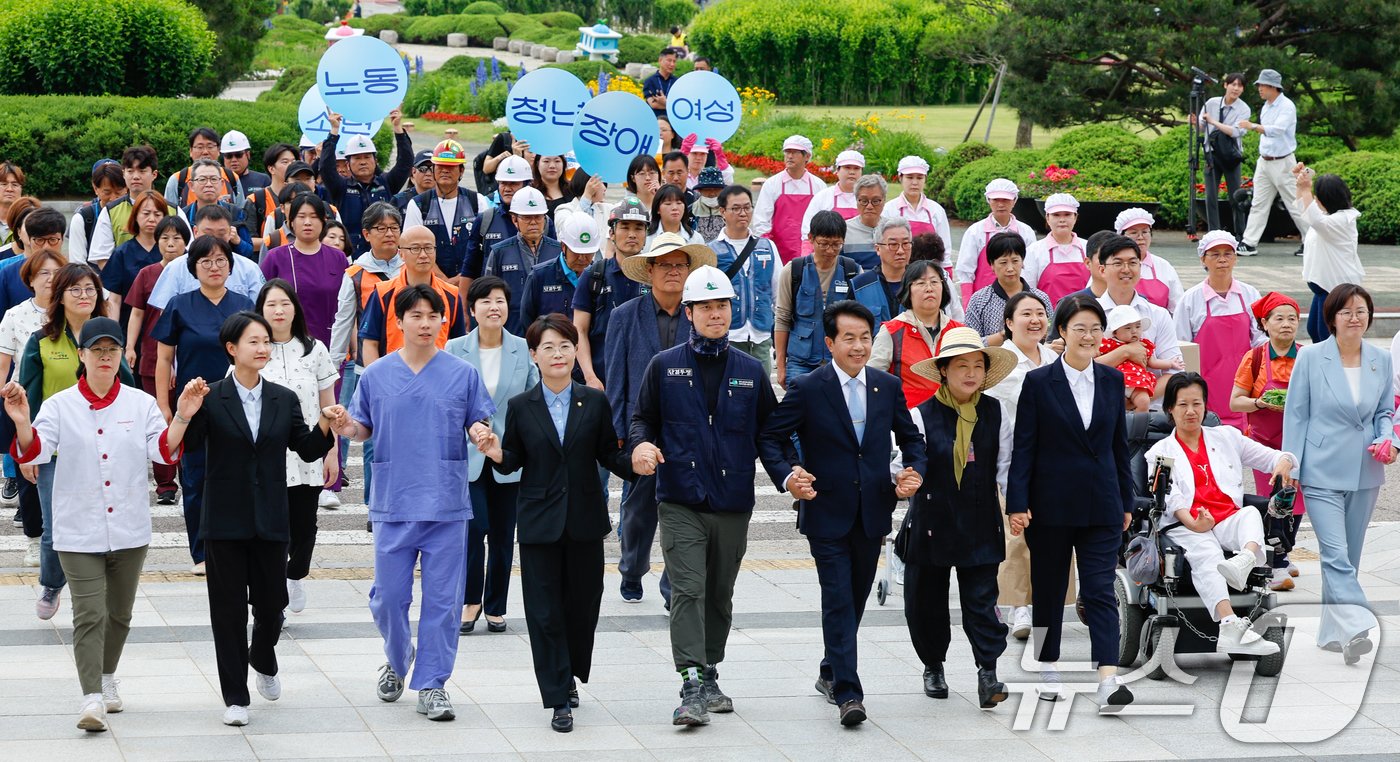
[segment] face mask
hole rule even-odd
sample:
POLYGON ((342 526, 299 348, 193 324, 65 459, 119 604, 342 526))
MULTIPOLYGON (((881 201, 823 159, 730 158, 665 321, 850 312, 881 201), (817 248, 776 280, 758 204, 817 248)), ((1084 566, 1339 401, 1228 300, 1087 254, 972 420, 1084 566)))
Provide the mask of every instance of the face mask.
POLYGON ((711 198, 702 195, 699 198, 700 203, 708 209, 714 209, 718 208, 718 197, 711 198))

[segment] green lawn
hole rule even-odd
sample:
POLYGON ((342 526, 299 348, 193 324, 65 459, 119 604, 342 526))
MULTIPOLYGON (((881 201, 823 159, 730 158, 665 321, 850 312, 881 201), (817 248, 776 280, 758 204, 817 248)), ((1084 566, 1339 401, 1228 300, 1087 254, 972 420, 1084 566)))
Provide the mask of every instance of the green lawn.
MULTIPOLYGON (((884 127, 916 133, 935 147, 951 148, 961 143, 977 110, 977 105, 899 107, 821 106, 778 106, 779 112, 800 114, 814 119, 829 118, 856 120, 871 114, 879 114, 884 127)), ((1002 105, 997 111, 990 142, 996 148, 1013 149, 1018 118, 1013 109, 1002 105)), ((1036 147, 1044 147, 1063 131, 1034 128, 1033 143, 1036 147)), ((989 108, 984 111, 972 136, 971 140, 981 140, 986 133, 989 108)))
POLYGON ((498 130, 489 123, 458 123, 440 122, 419 117, 404 119, 414 125, 413 132, 418 135, 433 136, 438 140, 442 139, 446 130, 451 128, 458 129, 457 140, 465 144, 477 144, 486 145, 491 142, 498 130))

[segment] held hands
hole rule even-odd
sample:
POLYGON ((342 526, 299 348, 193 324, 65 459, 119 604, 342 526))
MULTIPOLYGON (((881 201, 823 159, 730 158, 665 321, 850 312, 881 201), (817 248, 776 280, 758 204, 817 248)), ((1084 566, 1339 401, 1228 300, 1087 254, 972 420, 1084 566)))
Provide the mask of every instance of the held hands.
POLYGON ((353 436, 355 432, 355 422, 342 405, 332 405, 322 409, 322 416, 328 419, 330 427, 337 434, 348 438, 353 436))
POLYGON ((209 393, 209 387, 201 376, 188 382, 177 401, 177 414, 188 422, 200 409, 204 398, 209 393))
POLYGON ((901 499, 906 499, 913 496, 918 490, 922 483, 922 477, 913 469, 909 467, 905 467, 896 476, 896 496, 901 499))
POLYGON ((503 457, 503 453, 499 437, 492 431, 488 429, 485 436, 479 441, 475 443, 482 455, 496 463, 500 463, 503 457))
POLYGON ((632 455, 632 468, 637 475, 651 475, 655 473, 657 465, 665 462, 663 454, 654 444, 647 442, 642 442, 634 449, 632 455))
POLYGON ((483 422, 479 421, 472 424, 468 429, 468 437, 473 444, 480 450, 487 441, 491 431, 490 426, 483 422))
POLYGON ((1009 516, 1010 531, 1013 536, 1020 536, 1028 526, 1031 520, 1031 512, 1028 510, 1024 512, 1014 513, 1009 516))
POLYGON ((801 466, 794 466, 792 471, 785 484, 786 489, 798 500, 813 500, 818 494, 813 487, 815 480, 814 476, 807 471, 801 466))
POLYGON ((5 411, 15 423, 29 424, 30 420, 27 398, 24 388, 17 381, 10 381, 0 388, 0 396, 3 396, 5 411))
POLYGON ((1246 119, 1242 119, 1237 123, 1237 127, 1242 130, 1251 131, 1255 128, 1255 124, 1246 119))

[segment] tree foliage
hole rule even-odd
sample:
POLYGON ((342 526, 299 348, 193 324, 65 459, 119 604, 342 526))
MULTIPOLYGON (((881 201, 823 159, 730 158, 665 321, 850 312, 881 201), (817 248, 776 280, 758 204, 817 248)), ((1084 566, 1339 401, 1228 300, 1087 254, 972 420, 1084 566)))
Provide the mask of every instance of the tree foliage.
POLYGON ((257 43, 265 32, 264 22, 274 15, 276 0, 189 0, 203 12, 209 28, 216 34, 218 43, 215 59, 195 89, 199 95, 216 96, 230 82, 247 73, 253 60, 257 43))
MULTIPOLYGON (((1358 136, 1391 134, 1400 118, 1400 4, 1390 0, 1154 0, 1150 2, 1114 0, 1006 0, 1006 12, 998 15, 991 36, 999 41, 1011 74, 1003 98, 1038 125, 1053 127, 1124 119, 1155 127, 1180 124, 1188 108, 1193 64, 1218 78, 1228 72, 1243 71, 1250 83, 1263 67, 1281 71, 1287 92, 1299 109, 1301 132, 1339 137, 1353 148, 1358 136)), ((1251 84, 1244 97, 1258 110, 1258 99, 1251 84)))

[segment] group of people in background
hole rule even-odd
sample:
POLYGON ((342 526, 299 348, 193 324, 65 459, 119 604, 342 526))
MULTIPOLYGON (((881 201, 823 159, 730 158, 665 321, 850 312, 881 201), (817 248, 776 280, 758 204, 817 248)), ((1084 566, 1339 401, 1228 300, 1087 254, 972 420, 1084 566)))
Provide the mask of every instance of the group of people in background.
MULTIPOLYGON (((466 186, 467 151, 452 139, 417 154, 394 111, 395 162, 385 171, 371 140, 342 134, 335 113, 325 142, 267 147, 264 174, 251 171, 247 137, 200 128, 190 134, 189 162, 160 192, 156 152, 144 145, 92 166, 93 199, 69 219, 7 185, 23 170, 0 164, 0 209, 11 240, 0 265, 0 351, 10 483, 40 576, 39 618, 51 618, 71 588, 84 730, 103 730, 122 705, 115 676, 150 535, 145 462, 152 462, 158 504, 182 502, 193 572, 206 577, 226 724, 248 723, 248 667, 264 700, 281 696, 275 647, 287 613, 305 609, 318 509, 338 506, 351 441, 362 443, 375 576, 368 606, 385 643, 376 696, 392 703, 409 687, 429 721, 456 717, 446 688, 462 635, 504 631, 516 545, 536 680, 553 729, 571 731, 603 598, 608 481, 621 478, 619 596, 642 601, 658 529, 665 571, 659 578, 681 690, 674 725, 702 725, 735 705, 718 685, 760 467, 795 503, 821 586, 824 655, 814 685, 848 727, 867 719, 857 661, 857 631, 888 535, 905 563, 905 611, 928 697, 948 698, 949 586, 954 568, 982 709, 1008 698, 996 668, 1008 635, 1034 639, 1047 701, 1065 698, 1058 668, 1063 603, 1079 595, 1089 625, 1103 711, 1114 712, 1134 698, 1116 674, 1119 625, 1112 580, 1133 508, 1125 413, 1167 412, 1183 467, 1165 525, 1192 557, 1200 591, 1221 625, 1220 652, 1260 655, 1271 647, 1228 607, 1228 591, 1265 560, 1257 514, 1239 509, 1247 465, 1261 494, 1298 481, 1322 551, 1324 603, 1354 604, 1326 614, 1318 643, 1353 662, 1373 646, 1357 569, 1366 526, 1395 448, 1392 357, 1361 340, 1376 314, 1356 254, 1356 215, 1344 182, 1296 163, 1282 142, 1267 159, 1299 204, 1313 346, 1299 347, 1300 304, 1237 280, 1234 266, 1250 246, 1214 229, 1197 244, 1205 278, 1191 285, 1152 250, 1153 215, 1129 208, 1109 230, 1079 236, 1077 199, 1063 192, 1044 199, 1045 237, 1013 214, 1019 188, 1004 177, 986 184, 987 215, 964 230, 956 256, 947 212, 922 192, 930 164, 916 155, 898 162, 899 194, 852 149, 838 154, 830 188, 808 169, 814 146, 800 134, 783 141, 784 169, 755 188, 736 184, 720 143, 662 133, 667 151, 633 161, 620 202, 567 156, 542 156, 505 133, 480 158, 476 190, 466 186), (417 634, 408 621, 416 572, 422 576, 417 634)), ((1299 568, 1278 556, 1269 587, 1288 591, 1299 568)), ((1250 124, 1218 110, 1207 121, 1227 135, 1250 124)), ((1279 97, 1276 91, 1258 129, 1275 141, 1279 97)), ((647 97, 662 112, 672 64, 647 97)), ((1259 88, 1282 89, 1266 70, 1259 88)))

